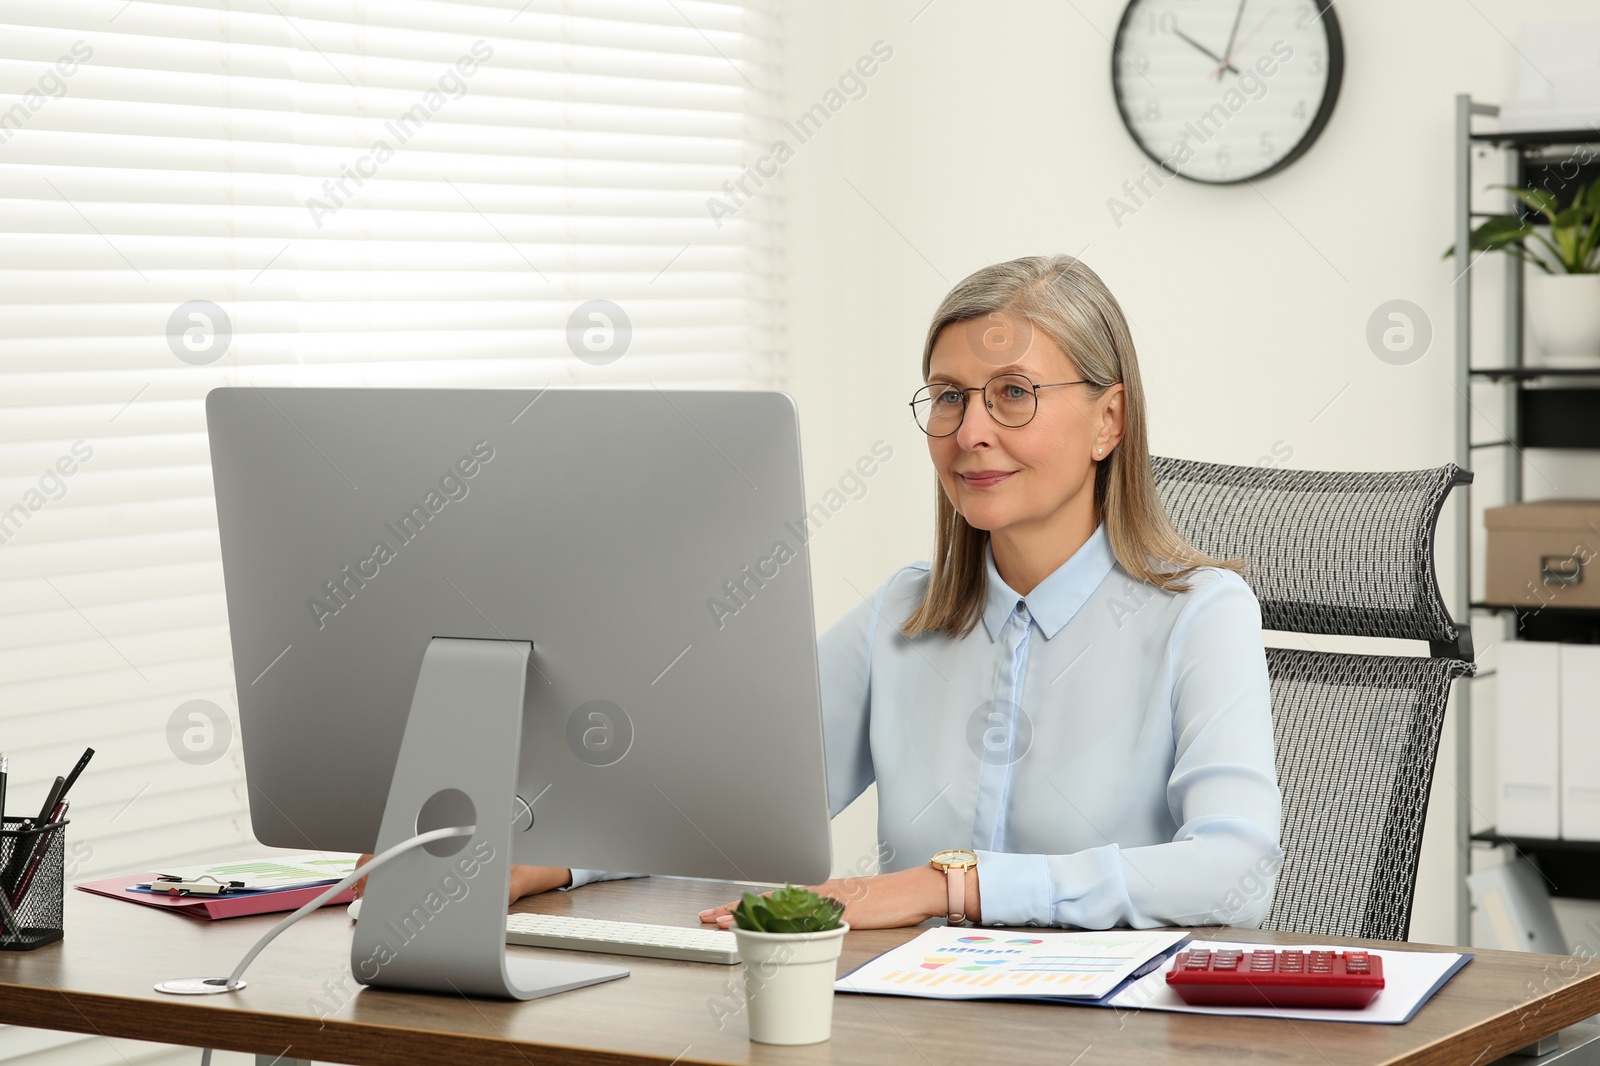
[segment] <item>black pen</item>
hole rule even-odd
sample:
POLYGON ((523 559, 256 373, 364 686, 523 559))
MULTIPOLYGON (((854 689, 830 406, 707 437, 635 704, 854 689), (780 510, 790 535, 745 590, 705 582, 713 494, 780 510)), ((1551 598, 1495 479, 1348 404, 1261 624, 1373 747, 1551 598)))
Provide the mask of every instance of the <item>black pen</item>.
MULTIPOLYGON (((95 753, 93 748, 87 748, 67 777, 57 798, 58 800, 63 799, 95 753)), ((0 797, 3 797, 3 785, 0 785, 0 797)))
POLYGON ((0 927, 0 932, 7 940, 14 935, 19 937, 23 935, 23 929, 21 923, 11 907, 8 900, 9 892, 0 892, 0 927))
MULTIPOLYGON (((22 902, 39 866, 50 846, 45 835, 41 833, 36 839, 16 885, 11 891, 10 903, 13 908, 21 907, 22 902)), ((52 826, 65 820, 66 813, 70 805, 64 801, 59 801, 53 809, 45 825, 52 826)))
MULTIPOLYGON (((8 897, 12 895, 29 857, 23 854, 22 836, 13 837, 13 848, 3 868, 0 868, 0 888, 8 897)), ((49 789, 41 812, 37 820, 27 824, 25 830, 31 830, 45 825, 55 809, 65 778, 57 776, 49 789)))
POLYGON ((6 787, 8 776, 8 757, 0 753, 0 827, 3 827, 6 787))
POLYGON ((65 778, 57 776, 48 791, 45 800, 38 817, 33 824, 35 828, 49 823, 47 822, 61 796, 65 782, 65 778))

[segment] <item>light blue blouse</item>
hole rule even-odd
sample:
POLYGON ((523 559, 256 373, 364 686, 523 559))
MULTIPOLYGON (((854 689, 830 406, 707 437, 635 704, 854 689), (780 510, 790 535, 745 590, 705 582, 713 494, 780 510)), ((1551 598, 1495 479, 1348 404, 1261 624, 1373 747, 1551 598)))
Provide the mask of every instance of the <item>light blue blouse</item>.
MULTIPOLYGON (((930 567, 925 561, 904 567, 818 639, 830 805, 835 816, 875 781, 878 785, 878 855, 885 871, 915 867, 944 848, 969 848, 978 854, 983 923, 1099 928, 1207 924, 1257 927, 1267 913, 1282 854, 1268 682, 1258 602, 1242 577, 1211 567, 1190 574, 1191 591, 1171 593, 1134 579, 1115 561, 1102 523, 1083 546, 1025 597, 1008 588, 987 551, 988 588, 982 623, 961 639, 930 633, 909 641, 898 630, 926 592, 930 567)), ((573 887, 605 875, 574 869, 573 887)))

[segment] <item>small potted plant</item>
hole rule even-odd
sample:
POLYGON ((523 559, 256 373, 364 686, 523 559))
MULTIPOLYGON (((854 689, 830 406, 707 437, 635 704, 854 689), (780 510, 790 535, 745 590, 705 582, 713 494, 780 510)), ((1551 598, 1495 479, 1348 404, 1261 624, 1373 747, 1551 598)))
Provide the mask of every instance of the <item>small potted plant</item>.
POLYGON ((1469 249, 1473 252, 1497 250, 1540 268, 1526 279, 1526 300, 1529 328, 1545 366, 1600 367, 1600 178, 1577 188, 1570 206, 1560 209, 1557 198, 1549 189, 1500 186, 1540 217, 1536 220, 1513 215, 1494 215, 1485 220, 1470 234, 1469 249))
POLYGON ((745 975, 747 1013, 750 1039, 761 1043, 795 1045, 822 1042, 830 1037, 836 965, 849 924, 841 920, 845 904, 803 888, 788 885, 762 897, 746 892, 733 914, 735 935, 745 975))

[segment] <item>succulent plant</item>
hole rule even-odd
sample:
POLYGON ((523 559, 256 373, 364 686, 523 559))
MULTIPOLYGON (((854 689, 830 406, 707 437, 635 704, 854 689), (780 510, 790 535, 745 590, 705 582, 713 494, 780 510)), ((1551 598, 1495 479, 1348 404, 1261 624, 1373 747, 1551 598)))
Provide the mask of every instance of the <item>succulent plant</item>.
POLYGON ((839 927, 845 905, 836 899, 822 897, 808 889, 787 885, 764 896, 746 892, 733 914, 735 924, 741 929, 770 933, 807 933, 828 931, 839 927))

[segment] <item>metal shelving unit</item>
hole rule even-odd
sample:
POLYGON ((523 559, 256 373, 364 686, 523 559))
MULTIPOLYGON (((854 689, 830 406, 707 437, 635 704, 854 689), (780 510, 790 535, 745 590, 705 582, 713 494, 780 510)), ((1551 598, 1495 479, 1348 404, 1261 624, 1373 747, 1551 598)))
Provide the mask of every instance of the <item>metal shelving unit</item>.
MULTIPOLYGON (((1592 129, 1502 133, 1473 131, 1473 119, 1498 116, 1499 107, 1456 96, 1455 323, 1455 386, 1458 393, 1455 432, 1455 462, 1474 470, 1473 455, 1489 449, 1509 449, 1504 466, 1505 503, 1522 500, 1522 448, 1600 449, 1600 370, 1527 367, 1523 347, 1523 262, 1505 256, 1503 366, 1474 366, 1472 323, 1472 258, 1468 245, 1472 223, 1487 216, 1472 209, 1474 150, 1484 148, 1499 149, 1507 170, 1496 183, 1523 185, 1533 172, 1551 168, 1550 150, 1600 144, 1600 133, 1592 129), (1501 438, 1473 441, 1471 388, 1474 381, 1504 385, 1501 438), (1566 385, 1570 379, 1590 379, 1590 384, 1566 385)), ((1555 884, 1552 894, 1600 899, 1600 842, 1506 837, 1491 827, 1473 831, 1471 795, 1471 683, 1494 675, 1486 670, 1457 687, 1456 754, 1457 779, 1462 795, 1456 811, 1457 943, 1470 943, 1470 905, 1466 885, 1474 845, 1511 846, 1533 857, 1555 884)), ((1534 639, 1600 643, 1600 610, 1546 608, 1538 611, 1472 600, 1472 489, 1469 484, 1456 491, 1456 603, 1467 605, 1468 612, 1516 623, 1511 635, 1534 639)), ((1574 185, 1600 174, 1600 149, 1575 174, 1562 174, 1563 185, 1574 185)))

